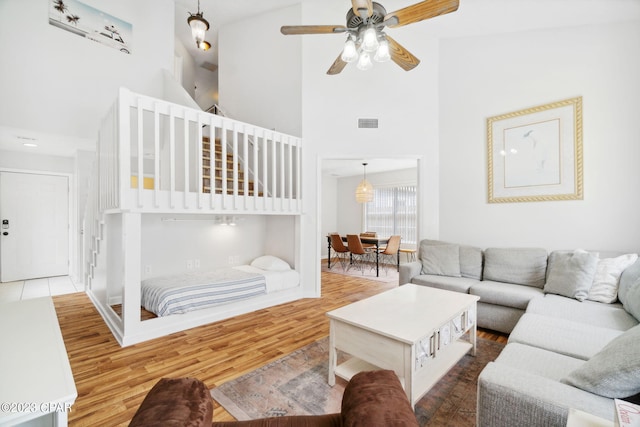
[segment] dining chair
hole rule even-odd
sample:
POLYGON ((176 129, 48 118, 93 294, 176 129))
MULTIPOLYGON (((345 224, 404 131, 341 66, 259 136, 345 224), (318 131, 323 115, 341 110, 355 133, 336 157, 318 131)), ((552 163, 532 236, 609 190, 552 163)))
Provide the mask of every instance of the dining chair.
MULTIPOLYGON (((344 244, 340 235, 336 233, 330 234, 331 242, 331 248, 333 251, 335 256, 334 260, 336 260, 341 264, 343 271, 347 271, 347 266, 349 262, 349 250, 344 244)), ((331 265, 335 265, 335 262, 331 265)), ((331 254, 328 255, 331 257, 331 254)))
MULTIPOLYGON (((363 238, 377 238, 377 232, 365 231, 367 232, 364 232, 360 233, 360 237, 363 238)), ((371 250, 371 251, 375 250, 376 246, 375 244, 369 243, 362 243, 363 247, 366 250, 371 250)))
POLYGON ((371 259, 372 251, 366 250, 363 246, 359 235, 355 234, 347 234, 347 246, 351 254, 351 263, 349 268, 353 267, 360 270, 364 275, 364 269, 367 265, 372 269, 371 259))
POLYGON ((397 235, 390 236, 390 237, 386 247, 382 248, 379 253, 380 258, 386 275, 387 269, 389 264, 398 265, 398 253, 400 248, 401 236, 397 235))

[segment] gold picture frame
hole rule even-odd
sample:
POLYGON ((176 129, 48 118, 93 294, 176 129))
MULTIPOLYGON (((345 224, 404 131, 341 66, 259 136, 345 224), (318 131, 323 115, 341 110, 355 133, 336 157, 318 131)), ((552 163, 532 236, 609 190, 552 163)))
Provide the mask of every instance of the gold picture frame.
POLYGON ((529 202, 569 200, 583 200, 582 103, 582 96, 564 100, 487 118, 488 168, 488 203, 529 202))

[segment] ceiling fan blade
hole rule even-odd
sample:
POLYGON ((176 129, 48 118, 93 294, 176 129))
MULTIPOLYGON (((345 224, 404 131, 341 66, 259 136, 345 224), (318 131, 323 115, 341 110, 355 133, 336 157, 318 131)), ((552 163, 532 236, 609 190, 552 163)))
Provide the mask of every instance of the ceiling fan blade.
POLYGON ((347 62, 346 62, 341 59, 342 53, 336 58, 336 59, 327 72, 328 75, 334 75, 338 74, 344 69, 347 64, 347 62))
POLYGON ((398 27, 421 21, 426 19, 456 11, 459 5, 459 0, 426 0, 387 14, 384 19, 385 25, 389 27, 398 27))
POLYGON ((385 36, 389 44, 389 49, 392 60, 402 68, 406 71, 409 71, 416 67, 420 62, 418 58, 413 55, 388 35, 385 36))
POLYGON ((363 20, 368 17, 372 15, 373 11, 373 5, 371 0, 352 0, 352 6, 353 12, 357 15, 355 16, 360 16, 363 20))
POLYGON ((343 33, 348 30, 345 26, 341 25, 302 25, 298 26, 281 26, 281 33, 285 35, 313 34, 322 34, 343 33))

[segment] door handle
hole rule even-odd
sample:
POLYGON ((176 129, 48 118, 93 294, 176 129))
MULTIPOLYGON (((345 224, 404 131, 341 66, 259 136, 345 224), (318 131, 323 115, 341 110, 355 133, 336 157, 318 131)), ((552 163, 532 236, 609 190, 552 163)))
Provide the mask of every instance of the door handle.
POLYGON ((3 231, 3 235, 5 236, 9 235, 9 233, 5 231, 4 233, 3 231))

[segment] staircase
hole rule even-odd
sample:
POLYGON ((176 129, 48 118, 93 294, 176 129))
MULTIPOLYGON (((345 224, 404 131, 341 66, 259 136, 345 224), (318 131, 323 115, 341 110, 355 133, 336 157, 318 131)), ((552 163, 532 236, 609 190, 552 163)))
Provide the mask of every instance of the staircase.
MULTIPOLYGON (((212 185, 212 181, 214 184, 214 194, 223 194, 223 182, 222 178, 226 169, 227 183, 226 194, 230 195, 234 194, 234 154, 230 152, 226 152, 226 158, 223 166, 223 152, 220 139, 216 138, 214 142, 213 153, 213 163, 211 155, 212 152, 210 138, 205 136, 203 139, 203 163, 203 180, 202 184, 203 188, 202 193, 211 193, 212 185)), ((238 195, 245 195, 244 191, 245 175, 239 162, 235 164, 237 177, 238 195)), ((248 196, 254 196, 254 182, 248 179, 248 196)), ((261 191, 257 196, 262 196, 261 191)))

